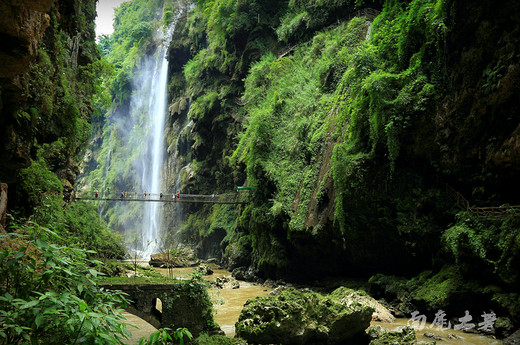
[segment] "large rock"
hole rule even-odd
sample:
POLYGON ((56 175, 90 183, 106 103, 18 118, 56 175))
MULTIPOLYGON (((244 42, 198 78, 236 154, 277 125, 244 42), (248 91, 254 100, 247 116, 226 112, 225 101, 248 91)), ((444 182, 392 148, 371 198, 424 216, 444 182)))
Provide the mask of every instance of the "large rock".
POLYGON ((232 270, 232 276, 238 280, 253 282, 254 282, 258 281, 257 272, 254 268, 250 267, 239 267, 232 270))
POLYGON ((213 271, 207 264, 201 263, 196 269, 196 271, 200 272, 201 275, 211 275, 214 273, 213 271))
POLYGON ((258 297, 247 302, 244 307, 235 326, 238 336, 253 344, 321 344, 339 344, 365 336, 365 329, 369 328, 374 308, 363 305, 353 299, 347 299, 347 289, 324 296, 312 291, 303 292, 293 288, 279 287, 265 297, 258 297))
POLYGON ((413 345, 417 344, 417 340, 415 330, 411 327, 405 327, 399 331, 389 331, 382 327, 378 325, 369 328, 368 334, 371 340, 369 345, 388 345, 392 344, 409 345, 413 345))
POLYGON ((236 289, 240 288, 240 283, 234 278, 230 276, 225 276, 221 278, 217 277, 213 284, 216 288, 223 289, 236 289))
POLYGON ((190 267, 197 266, 200 262, 196 255, 194 250, 188 247, 184 247, 173 250, 168 254, 168 252, 165 252, 151 255, 151 260, 149 261, 149 265, 155 267, 190 267))
POLYGON ((368 306, 374 309, 374 313, 372 315, 372 320, 382 322, 391 323, 395 321, 395 318, 388 309, 366 293, 367 292, 354 290, 342 287, 341 287, 333 291, 331 295, 335 298, 339 300, 342 304, 358 303, 364 306, 368 306))
POLYGON ((520 329, 503 340, 503 344, 506 345, 520 345, 520 329))

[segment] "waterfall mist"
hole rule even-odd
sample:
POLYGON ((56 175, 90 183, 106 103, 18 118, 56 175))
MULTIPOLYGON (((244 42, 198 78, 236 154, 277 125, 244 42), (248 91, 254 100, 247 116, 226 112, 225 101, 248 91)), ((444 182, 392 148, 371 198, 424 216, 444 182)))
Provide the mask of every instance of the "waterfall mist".
MULTIPOLYGON (((165 119, 166 115, 168 63, 166 59, 167 46, 163 44, 156 56, 155 63, 152 74, 151 91, 147 106, 149 123, 150 127, 148 136, 145 138, 146 148, 146 152, 136 164, 141 167, 141 190, 154 195, 160 194, 163 189, 161 185, 161 168, 164 162, 165 150, 165 142, 163 136, 165 119)), ((161 225, 161 216, 162 204, 155 202, 148 202, 144 204, 144 211, 142 227, 142 239, 141 248, 143 256, 148 256, 152 253, 157 251, 158 241, 160 235, 161 225)), ((140 99, 137 101, 144 101, 140 99)))
MULTIPOLYGON (((168 69, 167 52, 174 27, 173 25, 165 30, 159 29, 155 34, 154 40, 156 44, 154 52, 143 56, 131 75, 131 93, 128 101, 110 114, 110 134, 105 140, 112 153, 110 171, 112 191, 108 194, 112 197, 143 198, 146 192, 147 199, 158 199, 160 194, 168 190, 164 183, 166 150, 165 125, 167 115, 167 95, 168 69)), ((141 202, 139 203, 112 203, 106 209, 105 218, 117 219, 118 225, 117 231, 123 232, 129 251, 143 258, 149 258, 150 254, 160 251, 161 239, 162 209, 163 205, 159 202, 141 202)))

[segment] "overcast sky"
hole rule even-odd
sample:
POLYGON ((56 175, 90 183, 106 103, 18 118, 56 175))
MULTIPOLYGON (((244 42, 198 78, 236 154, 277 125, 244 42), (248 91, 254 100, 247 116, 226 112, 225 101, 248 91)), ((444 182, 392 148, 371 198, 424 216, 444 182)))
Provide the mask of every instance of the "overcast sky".
POLYGON ((113 24, 114 8, 118 8, 121 3, 130 0, 98 0, 97 7, 96 28, 96 37, 105 34, 110 35, 113 31, 113 24))

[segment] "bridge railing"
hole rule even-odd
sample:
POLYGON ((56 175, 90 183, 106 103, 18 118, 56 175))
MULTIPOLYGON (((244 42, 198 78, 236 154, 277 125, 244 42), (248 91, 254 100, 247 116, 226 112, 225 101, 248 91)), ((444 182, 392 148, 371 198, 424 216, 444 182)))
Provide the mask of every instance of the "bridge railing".
POLYGON ((125 192, 119 192, 115 193, 111 192, 107 192, 103 193, 91 191, 77 194, 75 198, 77 200, 90 200, 123 201, 136 201, 177 202, 207 203, 224 204, 239 204, 248 202, 249 198, 249 193, 237 192, 233 193, 213 194, 204 195, 200 194, 164 193, 125 192))
POLYGON ((475 207, 471 208, 471 211, 480 217, 491 218, 501 218, 507 216, 516 215, 520 215, 520 206, 514 206, 505 205, 497 207, 475 207))

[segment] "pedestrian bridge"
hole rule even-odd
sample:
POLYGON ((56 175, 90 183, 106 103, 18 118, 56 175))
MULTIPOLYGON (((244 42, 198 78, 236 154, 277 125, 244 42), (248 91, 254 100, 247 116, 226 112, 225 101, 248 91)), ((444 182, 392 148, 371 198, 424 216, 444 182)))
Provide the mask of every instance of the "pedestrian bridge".
POLYGON ((175 194, 152 193, 122 192, 114 194, 115 193, 101 193, 93 191, 95 192, 86 192, 80 193, 73 199, 76 201, 86 201, 90 200, 97 201, 133 202, 150 202, 173 203, 191 203, 214 204, 246 204, 249 200, 249 195, 236 192, 236 193, 215 194, 207 195, 173 193, 175 194))

